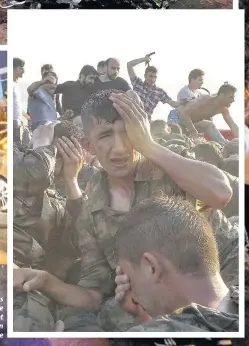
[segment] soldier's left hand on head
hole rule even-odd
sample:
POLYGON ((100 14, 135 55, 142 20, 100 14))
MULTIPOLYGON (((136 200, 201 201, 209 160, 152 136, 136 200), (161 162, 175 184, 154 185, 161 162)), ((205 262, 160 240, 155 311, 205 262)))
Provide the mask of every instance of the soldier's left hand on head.
POLYGON ((47 272, 39 270, 36 270, 28 268, 20 268, 18 269, 14 269, 13 274, 13 286, 14 290, 24 292, 29 292, 37 290, 42 290, 46 283, 47 279, 47 272))
POLYGON ((113 103, 114 108, 115 108, 123 120, 125 124, 127 135, 135 150, 144 155, 149 146, 153 141, 150 131, 150 126, 147 114, 145 112, 137 103, 137 102, 126 94, 115 94, 113 93, 110 97, 110 99, 113 103))
POLYGON ((81 146, 77 139, 71 136, 71 140, 63 136, 62 138, 58 139, 57 143, 57 147, 58 151, 62 157, 64 165, 63 168, 63 176, 65 180, 76 180, 79 172, 81 170, 83 162, 82 155, 83 157, 83 151, 81 146))

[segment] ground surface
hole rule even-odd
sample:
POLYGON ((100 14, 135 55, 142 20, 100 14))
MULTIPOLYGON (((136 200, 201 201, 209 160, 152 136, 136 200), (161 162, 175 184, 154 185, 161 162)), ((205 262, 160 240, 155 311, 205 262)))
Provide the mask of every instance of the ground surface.
POLYGON ((7 10, 0 9, 0 45, 6 45, 7 43, 7 10))

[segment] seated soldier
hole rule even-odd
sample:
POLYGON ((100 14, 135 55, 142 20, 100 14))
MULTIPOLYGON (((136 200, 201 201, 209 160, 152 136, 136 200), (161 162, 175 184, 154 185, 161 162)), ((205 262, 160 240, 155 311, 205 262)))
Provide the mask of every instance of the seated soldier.
MULTIPOLYGON (((184 105, 177 108, 174 117, 176 117, 174 122, 178 123, 186 129, 192 137, 198 137, 198 132, 204 132, 200 125, 205 122, 209 122, 209 130, 207 133, 207 126, 205 126, 205 130, 210 139, 221 143, 225 143, 226 141, 215 126, 212 121, 212 117, 218 114, 222 114, 223 118, 230 128, 234 136, 234 137, 238 138, 238 127, 233 120, 229 112, 229 108, 234 101, 234 97, 236 90, 236 88, 229 84, 225 84, 220 87, 217 95, 214 96, 210 95, 204 95, 190 101, 184 105)), ((170 122, 171 118, 167 121, 170 122)))
MULTIPOLYGON (((140 309, 146 311, 151 318, 147 323, 129 329, 129 331, 164 331, 185 332, 204 331, 238 331, 238 302, 234 298, 236 290, 233 286, 230 291, 220 275, 220 266, 217 246, 212 229, 205 217, 198 213, 189 202, 176 197, 151 198, 142 202, 129 213, 116 234, 116 249, 118 264, 130 280, 130 294, 134 303, 129 305, 130 312, 136 314, 140 309)), ((126 309, 128 296, 124 298, 123 305, 126 309)), ((116 288, 117 296, 120 290, 116 288)))
MULTIPOLYGON (((44 294, 49 296, 57 303, 71 307, 71 316, 75 316, 70 330, 79 331, 83 329, 90 331, 89 323, 83 317, 84 311, 90 310, 94 312, 103 309, 104 304, 108 305, 108 301, 114 301, 116 260, 114 254, 114 238, 117 230, 127 213, 141 201, 153 195, 159 195, 163 190, 168 196, 177 195, 190 201, 197 208, 198 201, 202 201, 202 207, 205 207, 217 241, 222 265, 222 274, 225 281, 237 280, 238 233, 228 221, 220 210, 229 202, 232 192, 228 179, 222 171, 211 165, 177 154, 153 141, 149 128, 149 124, 144 111, 127 94, 106 90, 93 94, 83 108, 82 120, 85 133, 84 145, 92 155, 96 155, 102 167, 101 178, 90 183, 86 191, 89 199, 83 204, 81 214, 68 229, 69 234, 75 235, 74 243, 79 252, 80 262, 78 284, 69 284, 62 281, 47 272, 23 268, 14 272, 14 290, 18 288, 26 292, 40 291, 44 294), (135 155, 138 151, 143 157, 137 160, 135 155)), ((115 330, 115 323, 122 321, 123 315, 114 315, 111 303, 110 314, 115 320, 109 330, 115 330)), ((68 153, 72 152, 71 144, 60 141, 60 153, 64 151, 68 153)), ((72 194, 79 191, 77 180, 73 179, 70 184, 72 194)), ((76 176, 79 168, 75 166, 73 172, 76 176)), ((64 319, 65 325, 65 330, 69 329, 64 319)))
POLYGON ((16 145, 14 148, 14 179, 13 183, 14 191, 14 260, 17 265, 26 267, 31 266, 35 268, 43 269, 48 268, 49 271, 59 277, 65 279, 67 270, 71 265, 78 258, 74 247, 70 246, 69 235, 63 232, 68 222, 76 217, 77 210, 80 211, 81 200, 73 201, 69 194, 66 194, 67 200, 59 195, 53 186, 55 177, 63 176, 63 182, 66 186, 65 188, 68 193, 67 182, 68 162, 64 163, 62 157, 58 154, 54 145, 46 146, 49 143, 51 135, 54 143, 63 136, 71 137, 73 135, 81 141, 83 131, 74 126, 73 122, 67 121, 63 121, 52 130, 52 125, 44 125, 39 127, 33 135, 31 143, 32 149, 22 152, 16 145))

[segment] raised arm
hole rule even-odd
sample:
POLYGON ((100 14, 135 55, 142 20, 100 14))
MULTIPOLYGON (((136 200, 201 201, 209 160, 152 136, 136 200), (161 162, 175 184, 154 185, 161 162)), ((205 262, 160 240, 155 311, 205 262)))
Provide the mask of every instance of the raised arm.
POLYGON ((127 63, 127 68, 129 76, 131 81, 134 81, 136 78, 137 77, 134 69, 135 66, 144 62, 149 62, 151 59, 146 55, 145 57, 133 60, 127 63))
POLYGON ((181 156, 154 142, 150 133, 149 126, 144 111, 133 101, 128 98, 127 95, 113 94, 111 97, 115 107, 124 121, 126 125, 127 134, 135 150, 136 150, 159 167, 183 190, 202 202, 207 206, 216 209, 222 209, 227 205, 231 198, 232 194, 232 190, 227 177, 223 172, 214 166, 204 162, 192 160, 181 156))

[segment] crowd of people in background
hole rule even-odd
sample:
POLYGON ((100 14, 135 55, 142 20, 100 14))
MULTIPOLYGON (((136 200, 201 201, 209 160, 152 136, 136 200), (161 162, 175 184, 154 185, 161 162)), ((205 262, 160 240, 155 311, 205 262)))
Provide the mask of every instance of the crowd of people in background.
POLYGON ((214 331, 238 331, 238 266, 239 230, 238 226, 239 162, 238 128, 228 109, 235 100, 236 88, 225 82, 214 95, 202 90, 205 74, 200 68, 190 71, 187 84, 180 89, 176 99, 171 98, 165 90, 157 85, 158 70, 150 64, 150 55, 126 63, 131 84, 119 76, 121 62, 114 57, 100 62, 97 67, 86 65, 81 69, 77 81, 59 82, 55 66, 48 64, 41 66, 41 79, 32 83, 27 89, 28 95, 27 109, 23 109, 19 81, 25 72, 25 61, 16 57, 13 62, 14 94, 13 98, 14 114, 13 186, 14 200, 14 331, 132 331, 214 331), (231 130, 233 139, 227 141, 211 119, 220 113, 231 130), (153 120, 153 113, 159 102, 170 105, 173 110, 162 120, 153 120), (143 79, 136 75, 135 65, 147 63, 143 79))

